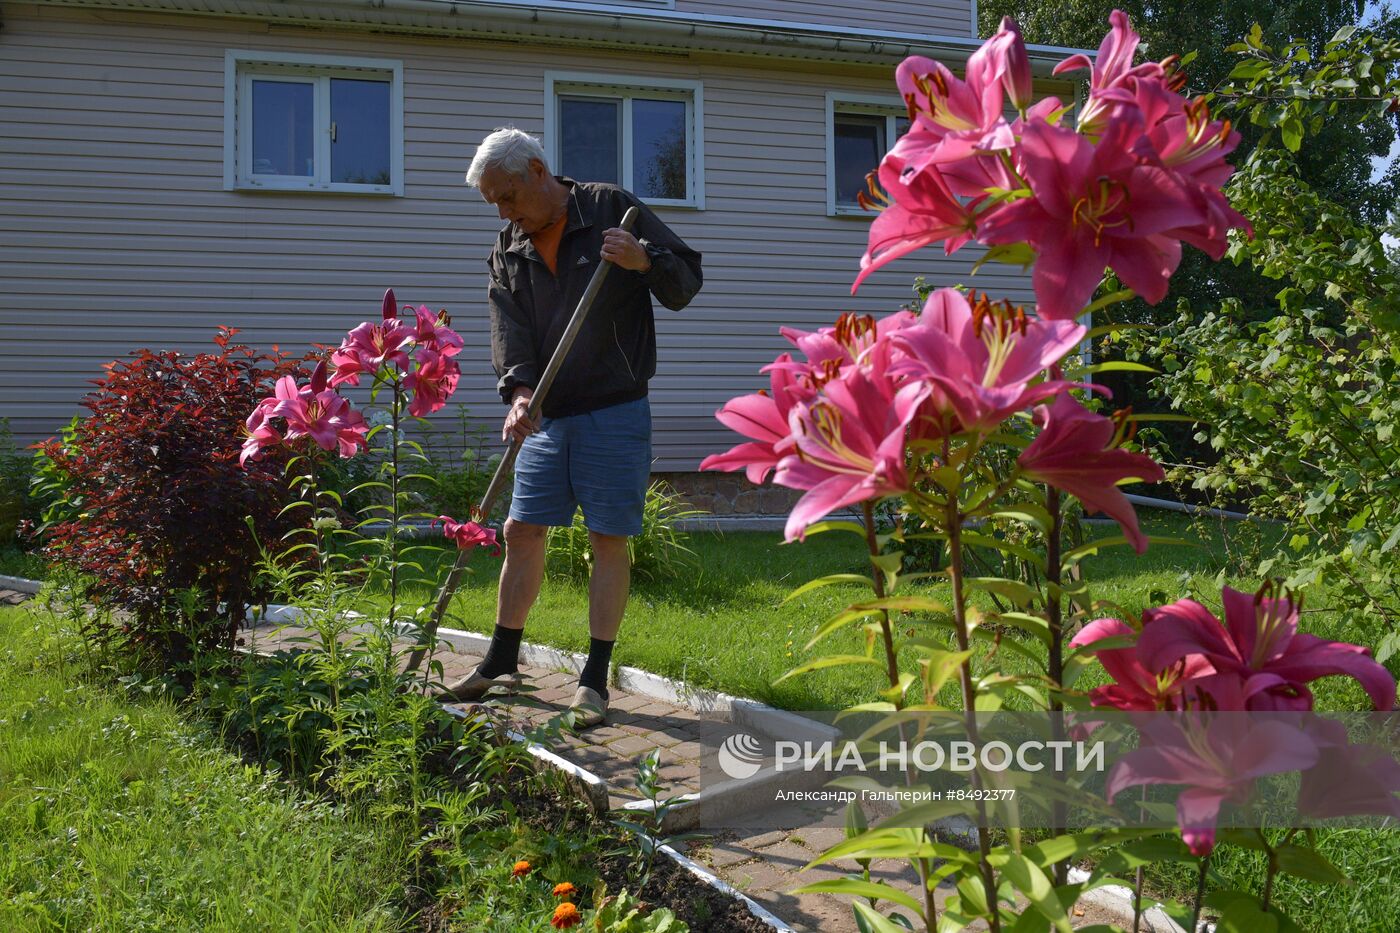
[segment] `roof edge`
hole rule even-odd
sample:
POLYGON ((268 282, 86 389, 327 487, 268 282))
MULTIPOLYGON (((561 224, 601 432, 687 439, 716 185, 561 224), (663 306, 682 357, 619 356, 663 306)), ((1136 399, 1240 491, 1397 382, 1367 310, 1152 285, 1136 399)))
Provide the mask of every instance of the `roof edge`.
MULTIPOLYGON (((522 3, 511 0, 30 0, 39 5, 129 10, 135 12, 225 16, 286 23, 333 24, 349 29, 447 35, 484 39, 523 39, 599 47, 672 50, 689 49, 782 58, 865 63, 893 62, 913 54, 936 54, 962 62, 983 43, 981 39, 715 15, 700 16, 663 9, 623 7, 602 3, 564 3, 556 0, 522 3)), ((1037 75, 1046 76, 1059 60, 1080 50, 1030 44, 1027 48, 1037 75)))

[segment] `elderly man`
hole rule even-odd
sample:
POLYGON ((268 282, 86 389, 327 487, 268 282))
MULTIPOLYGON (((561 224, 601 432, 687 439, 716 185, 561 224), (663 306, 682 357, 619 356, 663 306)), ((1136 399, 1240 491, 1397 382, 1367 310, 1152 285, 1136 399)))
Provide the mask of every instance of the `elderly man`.
POLYGON ((500 577, 496 623, 490 647, 476 671, 446 690, 455 699, 476 699, 498 685, 509 690, 519 685, 518 655, 525 619, 543 583, 547 526, 568 525, 581 505, 594 559, 589 585, 590 650, 572 705, 576 727, 602 723, 606 710, 608 665, 631 585, 627 538, 640 532, 652 456, 648 381, 655 371, 656 349, 652 296, 672 310, 684 309, 701 287, 701 258, 631 193, 610 184, 580 182, 551 174, 540 142, 519 129, 503 128, 488 135, 478 149, 465 178, 506 221, 488 261, 493 363, 503 401, 509 405, 501 438, 522 438, 509 516, 504 527, 506 554, 500 577), (601 258, 615 264, 543 405, 538 425, 527 414, 535 386, 601 258), (628 207, 640 207, 634 235, 617 227, 628 207))

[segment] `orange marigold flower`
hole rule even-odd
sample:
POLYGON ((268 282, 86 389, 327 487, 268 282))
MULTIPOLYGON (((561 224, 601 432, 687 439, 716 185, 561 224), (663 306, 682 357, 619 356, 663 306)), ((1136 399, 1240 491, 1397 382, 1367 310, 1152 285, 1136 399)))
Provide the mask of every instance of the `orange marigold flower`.
POLYGON ((582 916, 575 905, 566 901, 558 906, 555 910, 550 924, 557 929, 568 929, 582 922, 582 916))
POLYGON ((528 861, 521 860, 514 863, 512 871, 512 877, 520 877, 529 873, 532 867, 528 861))
POLYGON ((552 892, 555 897, 569 897, 575 894, 577 891, 576 887, 570 882, 566 881, 558 884, 554 887, 552 892))

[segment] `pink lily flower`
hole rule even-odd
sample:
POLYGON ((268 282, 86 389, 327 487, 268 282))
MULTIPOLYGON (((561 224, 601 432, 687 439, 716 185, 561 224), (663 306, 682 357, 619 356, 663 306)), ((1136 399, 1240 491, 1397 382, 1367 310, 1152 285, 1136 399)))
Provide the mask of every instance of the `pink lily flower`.
POLYGON ((1306 684, 1327 675, 1353 676, 1368 693, 1377 711, 1395 708, 1396 681, 1384 667, 1373 660, 1367 648, 1298 632, 1298 606, 1290 597, 1271 597, 1267 586, 1257 594, 1242 593, 1226 587, 1222 594, 1226 620, 1223 624, 1202 605, 1188 598, 1152 611, 1164 624, 1146 627, 1138 643, 1138 654, 1149 669, 1163 670, 1194 654, 1204 659, 1220 672, 1234 674, 1242 680, 1246 705, 1249 710, 1310 710, 1314 699, 1306 684))
POLYGON ((744 468, 748 480, 756 485, 764 482, 793 444, 788 417, 792 406, 799 399, 794 372, 786 365, 793 360, 790 354, 783 352, 767 370, 770 375, 770 392, 762 391, 730 400, 716 414, 716 418, 727 427, 752 440, 734 447, 725 453, 710 455, 701 462, 700 469, 733 472, 744 468))
POLYGON ((415 330, 399 319, 393 290, 386 291, 383 303, 382 316, 379 322, 365 322, 350 331, 342 345, 332 354, 332 362, 337 368, 330 382, 332 387, 347 383, 358 387, 361 374, 376 374, 383 365, 392 364, 403 370, 409 367, 408 349, 415 339, 415 330))
MULTIPOLYGON (((1089 695, 1093 707, 1109 707, 1124 711, 1158 711, 1184 708, 1187 689, 1191 683, 1213 674, 1214 670, 1206 660, 1198 656, 1191 656, 1160 672, 1152 671, 1141 662, 1135 646, 1097 650, 1096 657, 1116 683, 1091 689, 1089 695)), ((1081 648, 1109 638, 1127 637, 1136 638, 1139 633, 1122 620, 1103 617, 1084 626, 1070 641, 1071 648, 1081 648)), ((1154 617, 1149 612, 1144 619, 1144 626, 1150 623, 1154 617)))
POLYGON ((416 357, 418 367, 405 377, 404 386, 412 395, 409 404, 409 413, 416 417, 424 417, 443 408, 456 389, 460 378, 460 369, 456 361, 431 349, 425 347, 418 350, 416 357))
POLYGON ((307 386, 298 389, 293 376, 284 376, 276 385, 273 406, 267 410, 267 418, 278 417, 285 419, 287 441, 309 436, 321 448, 327 450, 338 449, 342 457, 352 456, 359 448, 368 446, 366 436, 368 429, 361 414, 353 409, 347 401, 327 386, 325 362, 317 366, 307 386))
POLYGON ((1134 108, 1111 118, 1097 146, 1073 130, 1034 121, 1024 129, 1020 154, 1022 171, 1034 196, 1009 202, 980 221, 981 239, 988 244, 1028 243, 1039 253, 1032 277, 1040 316, 1054 320, 1077 318, 1099 284, 1105 267, 1111 267, 1123 282, 1151 304, 1164 298, 1170 277, 1180 262, 1181 244, 1172 231, 1199 226, 1207 220, 1195 197, 1175 174, 1143 161, 1142 119, 1134 108))
POLYGON ((895 391, 892 381, 877 369, 851 367, 826 384, 820 396, 794 406, 789 413, 789 425, 796 449, 778 462, 774 481, 787 487, 808 490, 791 512, 785 530, 786 541, 804 538, 806 528, 832 511, 856 503, 909 491, 909 479, 905 462, 905 437, 907 428, 931 388, 915 381, 895 391))
POLYGON ((1015 87, 1017 96, 1029 81, 1029 64, 1018 29, 1010 18, 1004 19, 1000 30, 967 60, 964 80, 960 80, 942 63, 920 56, 908 56, 896 70, 896 83, 907 104, 912 124, 928 133, 922 154, 909 160, 909 169, 919 173, 934 161, 954 161, 968 157, 978 150, 1006 149, 1014 142, 1003 114, 1004 87, 1015 87))
POLYGON ((415 339, 419 347, 434 351, 444 357, 453 357, 461 352, 464 346, 463 338, 449 326, 450 320, 445 310, 435 314, 425 304, 415 309, 416 323, 415 339))
POLYGON ((239 458, 240 466, 246 469, 246 461, 260 459, 264 448, 276 446, 282 442, 282 435, 270 423, 269 412, 275 403, 276 399, 263 399, 245 421, 245 429, 246 435, 239 458))
POLYGON ((1237 712, 1192 711, 1136 719, 1146 744, 1126 755, 1110 769, 1105 792, 1110 803, 1123 789, 1144 785, 1167 784, 1184 785, 1176 801, 1177 817, 1184 841, 1192 853, 1201 857, 1213 851, 1220 808, 1227 802, 1243 803, 1249 799, 1257 778, 1311 768, 1319 761, 1319 749, 1303 730, 1287 722, 1254 718, 1237 712))
POLYGON ((965 205, 957 198, 936 166, 930 165, 919 171, 910 170, 908 160, 911 152, 924 150, 935 141, 926 130, 916 129, 906 134, 882 160, 877 173, 880 189, 871 180, 870 198, 860 195, 861 206, 881 211, 870 226, 867 249, 860 261, 860 271, 852 287, 853 295, 866 277, 882 266, 927 245, 943 242, 945 254, 951 255, 976 235, 976 215, 971 206, 965 205))
POLYGON ((1056 379, 1032 383, 1078 345, 1087 330, 1081 325, 1069 320, 1051 321, 1026 317, 1023 310, 1006 302, 995 306, 983 295, 973 306, 957 289, 945 288, 931 293, 916 324, 899 330, 889 338, 906 356, 891 367, 894 375, 908 375, 930 382, 939 390, 933 403, 957 422, 960 430, 990 433, 1013 413, 1061 393, 1074 384, 1056 379))
POLYGON ((870 315, 843 313, 833 327, 823 327, 812 333, 789 327, 780 327, 780 333, 806 357, 805 363, 789 359, 785 362, 771 364, 789 369, 805 388, 814 391, 853 364, 882 365, 889 362, 890 336, 915 322, 916 316, 911 312, 903 311, 877 319, 870 315))
POLYGON ((1141 36, 1134 31, 1127 15, 1116 9, 1109 16, 1111 28, 1102 41, 1097 55, 1092 61, 1085 54, 1075 54, 1059 63, 1052 72, 1056 75, 1084 68, 1091 69, 1089 96, 1077 122, 1081 132, 1096 138, 1118 105, 1133 103, 1136 84, 1139 79, 1164 79, 1167 70, 1162 63, 1147 62, 1134 66, 1132 62, 1141 36))
POLYGON ((1322 752, 1318 764, 1302 774, 1297 807, 1300 814, 1317 820, 1348 816, 1381 815, 1400 820, 1400 764, 1385 747, 1369 744, 1350 744, 1345 723, 1308 714, 1302 726, 1322 752))
POLYGON ((1002 19, 998 32, 988 42, 997 46, 994 55, 1000 55, 1004 61, 1001 79, 1004 91, 1016 109, 1023 113, 1032 105, 1032 70, 1019 25, 1014 18, 1007 16, 1002 19))
POLYGON ((449 516, 442 515, 435 521, 443 523, 445 537, 455 542, 459 550, 470 550, 479 546, 489 547, 492 556, 498 556, 501 551, 495 530, 484 526, 474 521, 458 522, 449 516))
POLYGON ((1118 488, 1118 484, 1130 480, 1156 482, 1164 479, 1164 472, 1149 456, 1120 449, 1124 436, 1121 426, 1112 419, 1090 412, 1065 391, 1049 406, 1041 405, 1035 409, 1035 419, 1044 429, 1018 457, 1018 464, 1027 478, 1049 484, 1072 494, 1089 510, 1102 511, 1117 522, 1138 554, 1145 552, 1148 541, 1141 532, 1133 506, 1118 488))

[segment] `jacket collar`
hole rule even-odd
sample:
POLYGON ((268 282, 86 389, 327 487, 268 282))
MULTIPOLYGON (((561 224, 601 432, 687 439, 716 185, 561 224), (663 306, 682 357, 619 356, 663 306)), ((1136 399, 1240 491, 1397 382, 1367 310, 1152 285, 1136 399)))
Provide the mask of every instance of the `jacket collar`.
MULTIPOLYGON (((590 198, 580 198, 580 192, 575 181, 567 176, 555 176, 556 180, 569 189, 569 198, 566 206, 567 222, 560 241, 572 231, 593 227, 593 204, 590 198)), ((506 252, 520 253, 528 258, 540 258, 530 238, 513 223, 509 226, 511 238, 506 252)))

